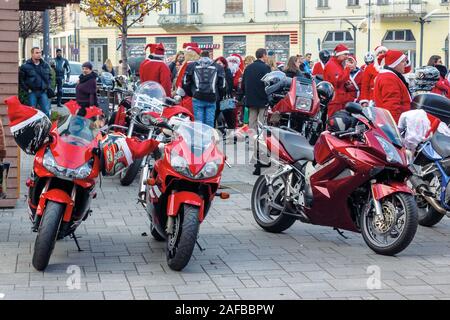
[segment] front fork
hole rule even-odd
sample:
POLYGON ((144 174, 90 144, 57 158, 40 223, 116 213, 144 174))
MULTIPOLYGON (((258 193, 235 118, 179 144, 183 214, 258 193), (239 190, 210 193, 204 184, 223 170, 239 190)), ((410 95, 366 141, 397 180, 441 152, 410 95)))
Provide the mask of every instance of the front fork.
MULTIPOLYGON (((150 167, 151 167, 150 163, 152 159, 149 155, 146 155, 143 159, 141 165, 141 175, 140 180, 138 197, 140 202, 144 204, 146 200, 147 180, 149 177, 150 167)), ((150 130, 147 138, 148 140, 152 138, 153 136, 153 130, 150 130)))

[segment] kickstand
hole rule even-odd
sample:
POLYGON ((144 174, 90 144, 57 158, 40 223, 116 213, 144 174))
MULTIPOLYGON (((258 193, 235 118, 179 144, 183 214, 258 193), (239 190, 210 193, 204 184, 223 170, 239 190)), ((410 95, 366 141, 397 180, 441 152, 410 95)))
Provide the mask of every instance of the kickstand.
POLYGON ((349 238, 344 235, 344 232, 343 232, 337 228, 334 228, 335 231, 339 233, 338 234, 344 238, 344 239, 348 240, 349 238))
POLYGON ((197 239, 196 243, 202 253, 203 252, 206 250, 203 248, 202 247, 198 241, 197 239))
POLYGON ((83 251, 80 246, 78 240, 79 239, 73 232, 70 236, 70 238, 74 240, 78 249, 79 252, 83 252, 83 251))

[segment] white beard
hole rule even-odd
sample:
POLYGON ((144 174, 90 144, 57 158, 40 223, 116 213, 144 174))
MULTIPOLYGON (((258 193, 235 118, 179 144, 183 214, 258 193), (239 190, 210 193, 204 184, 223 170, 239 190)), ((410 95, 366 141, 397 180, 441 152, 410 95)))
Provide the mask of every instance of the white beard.
POLYGON ((239 64, 232 63, 228 62, 230 63, 228 65, 230 70, 233 75, 234 76, 237 72, 239 69, 239 64))

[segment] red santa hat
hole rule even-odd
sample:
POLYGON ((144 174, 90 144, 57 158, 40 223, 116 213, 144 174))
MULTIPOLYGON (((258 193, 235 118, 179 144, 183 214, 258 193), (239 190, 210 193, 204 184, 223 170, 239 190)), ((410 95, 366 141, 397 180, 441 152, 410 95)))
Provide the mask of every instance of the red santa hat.
POLYGON ((350 53, 349 48, 342 44, 338 44, 334 50, 335 57, 343 55, 348 54, 350 53))
POLYGON ((375 55, 377 56, 382 52, 384 51, 385 52, 389 51, 387 50, 389 49, 384 46, 380 46, 382 45, 378 46, 375 49, 375 55))
POLYGON ((12 133, 37 120, 47 116, 42 112, 32 107, 22 105, 17 96, 13 96, 5 100, 5 103, 8 107, 8 116, 10 123, 10 128, 12 133))
POLYGON ((157 44, 148 44, 145 49, 146 51, 149 47, 150 49, 150 54, 158 58, 164 58, 165 56, 165 48, 163 44, 161 43, 157 44))
POLYGON ((355 64, 357 64, 357 60, 355 56, 353 55, 349 55, 349 59, 353 60, 355 64))
POLYGON ((397 67, 400 63, 406 59, 407 59, 407 56, 401 51, 394 50, 390 50, 385 54, 384 58, 385 62, 385 66, 387 66, 391 68, 393 68, 397 67))
POLYGON ((198 43, 193 42, 191 43, 184 43, 183 45, 183 49, 185 49, 187 51, 193 51, 200 55, 202 51, 199 47, 198 43))

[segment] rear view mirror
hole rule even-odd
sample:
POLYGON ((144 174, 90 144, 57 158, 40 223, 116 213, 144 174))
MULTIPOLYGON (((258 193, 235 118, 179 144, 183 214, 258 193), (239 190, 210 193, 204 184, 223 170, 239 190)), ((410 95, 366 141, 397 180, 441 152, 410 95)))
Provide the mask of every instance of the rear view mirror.
POLYGON ((357 103, 352 102, 348 102, 350 103, 347 103, 345 110, 350 113, 353 114, 359 115, 363 114, 363 109, 361 105, 357 103))

